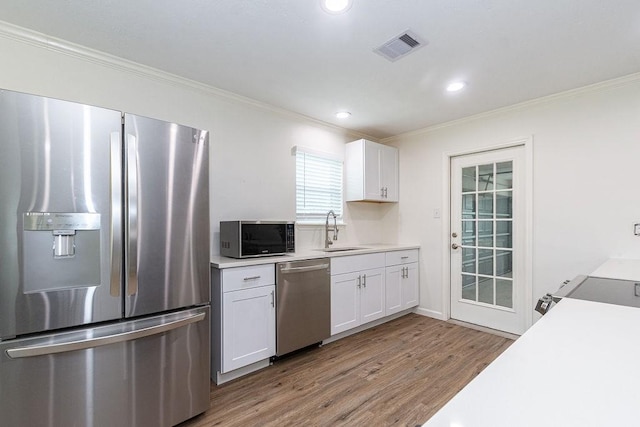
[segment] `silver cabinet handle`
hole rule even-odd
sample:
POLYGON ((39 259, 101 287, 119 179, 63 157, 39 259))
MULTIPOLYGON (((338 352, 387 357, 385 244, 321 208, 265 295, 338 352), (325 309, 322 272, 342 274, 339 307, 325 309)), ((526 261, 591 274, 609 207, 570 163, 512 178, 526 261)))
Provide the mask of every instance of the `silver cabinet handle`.
POLYGON ((401 278, 405 278, 405 269, 403 266, 401 269, 401 278))
POLYGON ((257 276, 246 277, 242 280, 245 281, 257 280, 261 278, 261 276, 259 275, 257 276))
POLYGON ((111 220, 110 233, 111 253, 110 294, 115 297, 119 297, 121 288, 122 228, 122 217, 120 211, 122 200, 122 174, 121 167, 122 163, 121 158, 121 136, 119 132, 112 132, 110 136, 110 159, 111 163, 110 167, 111 203, 111 220))
POLYGON ((383 197, 384 197, 384 187, 381 188, 380 196, 383 197))
POLYGON ((387 190, 387 187, 384 187, 384 197, 386 198, 388 197, 387 192, 388 188, 387 190))
POLYGON ((273 291, 271 291, 271 303, 272 307, 275 307, 275 292, 273 291))
POLYGON ((357 281, 358 279, 357 287, 360 288, 361 288, 362 278, 359 274, 357 281))
POLYGON ((199 322, 205 318, 206 313, 199 313, 188 317, 163 324, 140 329, 138 330, 120 333, 103 337, 54 344, 30 346, 10 349, 6 351, 7 355, 13 359, 53 354, 71 351, 83 350, 106 345, 124 342, 133 340, 170 331, 192 323, 199 322))
POLYGON ((138 169, 137 140, 134 135, 127 134, 127 179, 128 181, 126 199, 128 200, 127 217, 127 229, 126 234, 129 242, 127 260, 127 296, 136 295, 138 287, 137 266, 138 259, 137 254, 138 217, 137 214, 138 191, 138 169))
POLYGON ((363 279, 362 286, 365 287, 366 287, 366 274, 363 275, 363 279))
POLYGON ((410 257, 408 256, 402 256, 401 259, 402 260, 408 259, 410 257))

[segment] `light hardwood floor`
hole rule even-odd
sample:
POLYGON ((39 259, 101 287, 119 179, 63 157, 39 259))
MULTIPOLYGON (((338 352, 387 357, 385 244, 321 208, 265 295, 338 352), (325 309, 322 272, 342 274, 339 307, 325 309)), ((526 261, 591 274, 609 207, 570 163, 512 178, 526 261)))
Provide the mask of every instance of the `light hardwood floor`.
POLYGON ((207 412, 184 423, 179 427, 232 426, 389 426, 393 425, 414 426, 422 424, 512 343, 509 339, 414 314, 410 314, 341 340, 279 360, 273 366, 220 386, 211 385, 211 407, 207 412))

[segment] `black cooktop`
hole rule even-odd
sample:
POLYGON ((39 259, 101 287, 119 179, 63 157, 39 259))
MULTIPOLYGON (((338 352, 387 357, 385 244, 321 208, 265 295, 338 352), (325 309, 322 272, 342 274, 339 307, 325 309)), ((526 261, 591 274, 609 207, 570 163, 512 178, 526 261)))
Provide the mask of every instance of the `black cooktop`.
POLYGON ((622 280, 587 276, 585 279, 582 275, 583 280, 573 286, 575 279, 570 282, 566 285, 569 289, 562 289, 558 292, 564 294, 563 297, 593 301, 633 307, 640 307, 640 282, 636 281, 622 280))

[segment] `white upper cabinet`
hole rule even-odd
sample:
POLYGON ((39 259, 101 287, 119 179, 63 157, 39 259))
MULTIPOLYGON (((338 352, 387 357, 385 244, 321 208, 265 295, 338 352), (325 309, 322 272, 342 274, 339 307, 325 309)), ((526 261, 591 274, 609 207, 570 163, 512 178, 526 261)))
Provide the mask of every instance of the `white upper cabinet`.
POLYGON ((362 139, 346 144, 345 161, 345 201, 353 201, 398 202, 398 152, 397 148, 362 139))

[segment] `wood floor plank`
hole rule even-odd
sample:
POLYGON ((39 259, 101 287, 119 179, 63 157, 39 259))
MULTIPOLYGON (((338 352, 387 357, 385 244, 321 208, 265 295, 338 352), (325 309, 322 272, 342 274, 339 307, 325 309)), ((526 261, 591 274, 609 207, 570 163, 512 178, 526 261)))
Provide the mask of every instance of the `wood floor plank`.
POLYGON ((335 342, 281 359, 268 368, 219 386, 211 385, 211 408, 205 413, 180 425, 180 427, 237 426, 414 426, 422 424, 512 343, 509 339, 415 314, 410 314, 335 342))

